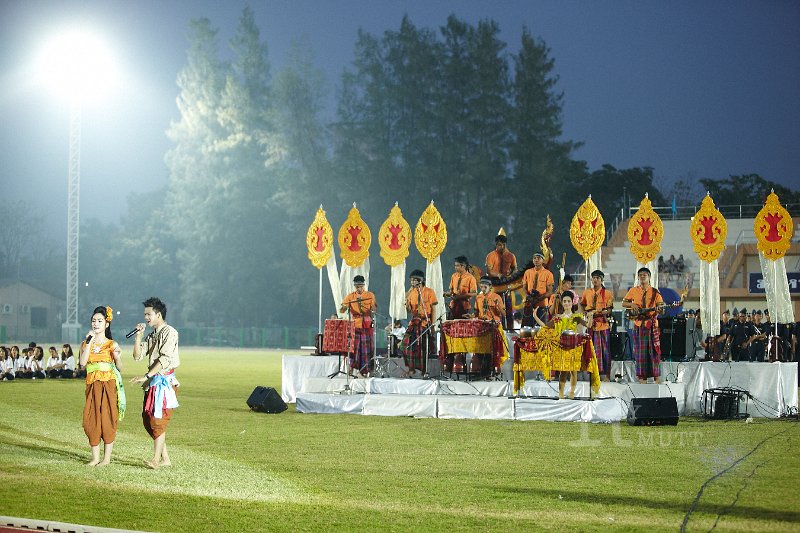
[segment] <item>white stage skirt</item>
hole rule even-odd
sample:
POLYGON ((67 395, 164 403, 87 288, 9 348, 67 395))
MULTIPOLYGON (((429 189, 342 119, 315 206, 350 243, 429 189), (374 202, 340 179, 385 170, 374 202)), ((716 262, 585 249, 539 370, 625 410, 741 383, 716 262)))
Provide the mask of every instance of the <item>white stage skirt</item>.
MULTIPOLYGON (((602 382, 598 398, 594 401, 568 400, 554 401, 558 396, 558 381, 533 380, 530 372, 524 387, 514 399, 512 381, 463 381, 432 379, 410 379, 384 378, 350 379, 340 376, 330 380, 327 376, 337 371, 340 358, 333 356, 284 355, 283 359, 282 396, 287 403, 297 403, 297 410, 303 412, 338 412, 381 415, 450 418, 477 418, 515 420, 577 420, 599 422, 617 421, 625 418, 631 397, 676 397, 679 415, 701 415, 703 411, 702 399, 703 391, 711 388, 734 387, 749 391, 751 398, 740 403, 740 412, 746 412, 752 416, 775 418, 798 406, 798 363, 719 363, 709 362, 661 363, 662 384, 641 384, 625 380, 621 382, 602 382)), ((386 375, 400 375, 405 369, 401 358, 390 358, 386 375)), ((589 382, 581 381, 577 384, 576 397, 589 398, 589 382)), ((625 361, 626 378, 633 373, 633 363, 625 361)), ((615 361, 616 369, 621 369, 622 361, 615 361)))

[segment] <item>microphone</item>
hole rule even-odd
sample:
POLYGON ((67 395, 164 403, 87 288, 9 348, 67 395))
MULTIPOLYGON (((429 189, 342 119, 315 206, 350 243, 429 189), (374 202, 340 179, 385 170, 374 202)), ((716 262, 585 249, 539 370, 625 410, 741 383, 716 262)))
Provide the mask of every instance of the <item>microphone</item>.
POLYGON ((138 329, 138 327, 135 328, 126 334, 126 339, 128 339, 135 335, 137 333, 138 329))
POLYGON ((85 343, 88 344, 90 343, 93 337, 91 334, 88 334, 85 340, 85 343))

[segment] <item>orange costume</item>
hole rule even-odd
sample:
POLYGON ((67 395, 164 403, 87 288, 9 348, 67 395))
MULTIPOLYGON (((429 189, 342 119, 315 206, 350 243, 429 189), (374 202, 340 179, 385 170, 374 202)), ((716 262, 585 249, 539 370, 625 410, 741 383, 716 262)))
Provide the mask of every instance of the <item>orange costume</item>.
MULTIPOLYGON (((449 292, 455 295, 462 294, 477 293, 477 284, 474 276, 468 272, 461 273, 457 272, 452 274, 449 286, 449 292)), ((462 318, 464 314, 468 313, 471 309, 470 297, 458 300, 454 299, 449 303, 453 318, 462 318)))
POLYGON ((342 302, 342 306, 348 306, 350 316, 354 323, 355 329, 372 327, 371 313, 375 306, 375 299, 374 294, 369 291, 365 291, 359 294, 356 290, 347 295, 342 302))
MULTIPOLYGON (((86 367, 87 373, 86 377, 85 402, 82 419, 84 431, 89 440, 90 446, 98 446, 101 439, 106 445, 115 441, 119 416, 117 381, 113 356, 115 345, 114 340, 108 340, 99 346, 90 340, 89 353, 86 367)), ((86 345, 84 341, 80 350, 86 345)))
POLYGON ((505 305, 501 296, 491 291, 485 295, 481 293, 476 296, 476 308, 479 319, 486 320, 493 320, 499 322, 502 320, 501 310, 505 310, 505 305))
MULTIPOLYGON (((597 311, 607 309, 613 305, 613 296, 610 290, 601 287, 599 291, 596 291, 592 288, 586 289, 582 295, 580 303, 586 311, 597 311)), ((595 331, 609 330, 609 322, 607 316, 599 316, 595 315, 591 329, 595 331)))
MULTIPOLYGON (((543 267, 538 270, 534 267, 526 270, 523 276, 523 283, 529 295, 535 290, 540 296, 546 294, 548 290, 548 286, 552 287, 554 284, 554 279, 553 275, 550 271, 543 267)), ((543 307, 547 306, 547 299, 543 298, 534 304, 535 307, 543 307)))
MULTIPOLYGON (((661 295, 657 290, 652 287, 648 288, 646 292, 641 286, 633 286, 627 293, 623 300, 639 304, 640 308, 649 308, 658 306, 664 303, 661 295)), ((647 317, 639 316, 634 319, 635 326, 640 327, 644 326, 649 328, 652 325, 658 328, 657 311, 649 312, 647 317)))
POLYGON ((433 308, 432 305, 437 303, 436 295, 434 290, 428 287, 421 287, 421 290, 411 287, 407 300, 407 307, 411 313, 411 319, 419 319, 422 326, 427 328, 428 322, 432 317, 433 308), (422 302, 422 306, 420 306, 420 295, 422 302))
POLYGON ((517 269, 517 263, 515 255, 508 250, 504 250, 502 255, 495 250, 494 250, 486 256, 485 264, 487 269, 487 275, 498 278, 510 276, 517 269))

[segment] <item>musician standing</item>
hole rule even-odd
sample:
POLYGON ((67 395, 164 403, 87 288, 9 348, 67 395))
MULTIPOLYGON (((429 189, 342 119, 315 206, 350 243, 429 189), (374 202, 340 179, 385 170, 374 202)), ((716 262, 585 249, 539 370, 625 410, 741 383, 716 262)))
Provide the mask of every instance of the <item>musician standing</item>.
POLYGON ((749 352, 749 360, 760 362, 765 361, 766 336, 769 332, 764 329, 764 325, 762 322, 762 311, 758 309, 754 310, 752 315, 753 319, 752 326, 754 330, 754 335, 750 337, 749 352))
POLYGON ((477 284, 474 276, 467 270, 469 265, 466 256, 459 256, 455 258, 454 267, 455 271, 451 278, 448 291, 442 296, 452 298, 449 305, 451 319, 460 319, 471 312, 471 298, 477 294, 477 284))
POLYGON ((501 296, 492 291, 492 280, 487 276, 483 276, 480 281, 480 291, 476 298, 476 302, 477 318, 489 321, 494 321, 500 323, 502 319, 506 314, 505 305, 501 296))
POLYGON ((656 383, 660 383, 660 335, 657 317, 659 312, 658 308, 665 304, 658 290, 650 285, 651 271, 645 266, 636 271, 640 285, 630 288, 623 300, 623 308, 630 309, 634 317, 634 326, 632 336, 635 361, 636 373, 640 383, 645 383, 648 378, 653 377, 656 383), (636 314, 640 309, 652 309, 648 312, 636 314))
POLYGON ((580 304, 584 312, 594 311, 593 320, 590 325, 592 340, 595 349, 601 380, 609 381, 611 365, 610 340, 609 318, 613 304, 613 294, 603 286, 604 274, 601 270, 596 270, 591 273, 592 287, 585 290, 581 298, 580 304))
POLYGON ((507 237, 502 227, 495 239, 495 249, 486 256, 485 265, 485 271, 488 276, 494 278, 504 278, 509 276, 517 270, 517 263, 515 255, 507 249, 507 237))
POLYGON ((425 372, 424 359, 426 355, 436 355, 435 334, 432 329, 428 329, 433 322, 435 308, 438 303, 434 289, 425 286, 425 279, 422 270, 413 270, 410 276, 411 287, 406 295, 406 309, 411 315, 410 321, 403 340, 403 351, 404 361, 407 369, 402 377, 410 377, 418 370, 425 372))
POLYGON ((365 290, 365 278, 361 275, 357 275, 352 279, 356 290, 347 295, 340 306, 340 313, 349 312, 349 317, 353 321, 355 330, 355 337, 350 360, 350 373, 354 369, 365 375, 370 372, 371 359, 373 352, 373 326, 372 313, 377 310, 377 304, 373 293, 365 290))
POLYGON ((751 323, 747 322, 747 310, 743 307, 738 313, 738 320, 731 326, 729 334, 731 337, 731 356, 734 361, 747 361, 749 358, 749 339, 755 335, 755 331, 751 323))
MULTIPOLYGON (((552 273, 544 267, 544 256, 540 253, 535 253, 533 256, 534 267, 527 269, 523 276, 523 284, 528 295, 526 303, 526 312, 531 305, 533 311, 542 321, 546 322, 546 315, 548 299, 553 292, 554 286, 554 278, 552 273)), ((535 323, 532 316, 527 316, 523 314, 522 326, 533 326, 535 323)))

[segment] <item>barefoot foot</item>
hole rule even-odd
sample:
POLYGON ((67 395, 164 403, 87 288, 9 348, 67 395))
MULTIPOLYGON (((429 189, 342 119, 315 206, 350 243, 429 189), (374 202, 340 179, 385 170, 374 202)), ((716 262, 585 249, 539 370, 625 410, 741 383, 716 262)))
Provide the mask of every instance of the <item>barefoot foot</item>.
POLYGON ((86 466, 90 466, 92 467, 97 466, 100 461, 98 460, 100 459, 95 459, 86 464, 86 466))
POLYGON ((143 462, 148 468, 153 469, 157 469, 159 466, 158 462, 149 460, 144 460, 143 462))

